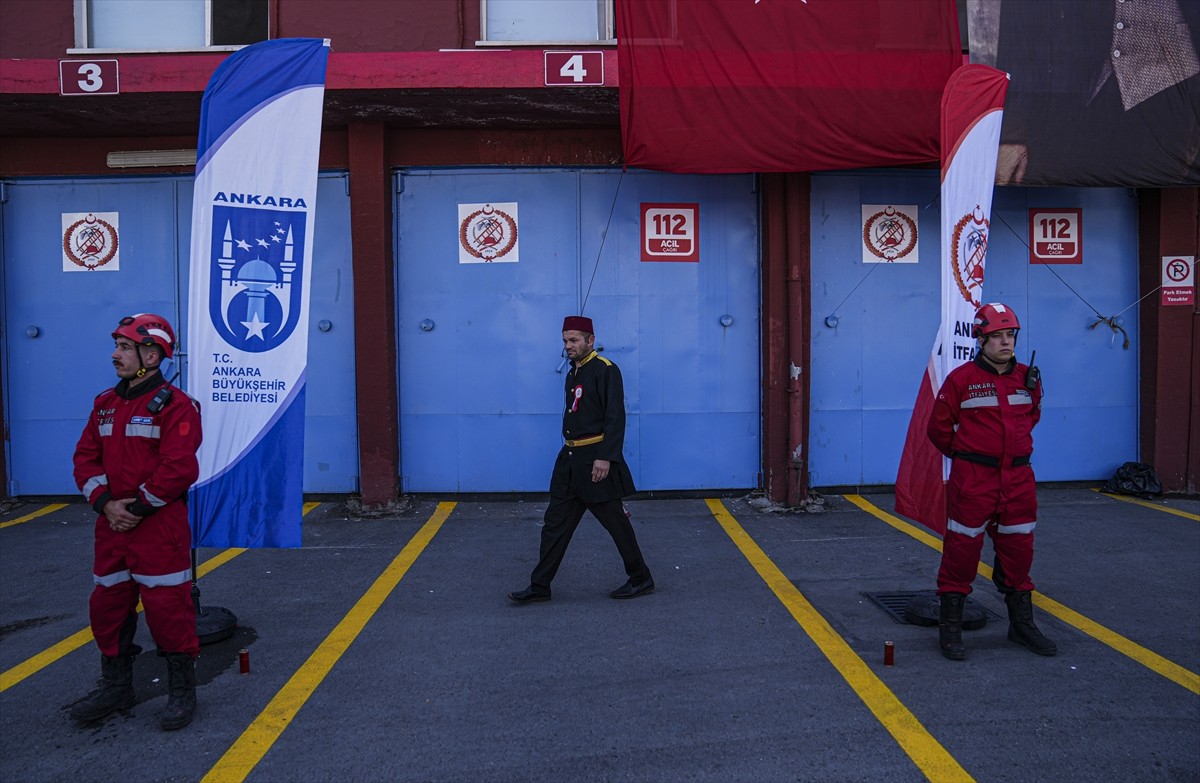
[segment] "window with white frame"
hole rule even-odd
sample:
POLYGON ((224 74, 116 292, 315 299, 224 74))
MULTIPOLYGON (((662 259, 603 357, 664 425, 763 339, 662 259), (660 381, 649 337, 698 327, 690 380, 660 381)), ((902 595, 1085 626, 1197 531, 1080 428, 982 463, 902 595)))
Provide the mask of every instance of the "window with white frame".
POLYGON ((268 39, 268 0, 75 0, 76 46, 82 49, 108 49, 126 51, 159 50, 192 50, 212 48, 232 48, 268 39))
POLYGON ((613 0, 481 0, 481 17, 482 45, 524 43, 551 44, 576 44, 615 43, 613 0))

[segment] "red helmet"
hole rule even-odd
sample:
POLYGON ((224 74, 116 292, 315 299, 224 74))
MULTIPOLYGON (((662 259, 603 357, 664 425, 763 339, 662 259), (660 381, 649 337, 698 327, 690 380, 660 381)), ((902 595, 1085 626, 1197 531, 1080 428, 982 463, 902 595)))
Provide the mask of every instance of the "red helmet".
POLYGON ((172 328, 168 321, 160 315, 149 313, 142 313, 131 316, 127 316, 121 319, 117 328, 112 334, 112 338, 124 337, 140 345, 150 346, 155 345, 161 348, 167 358, 172 358, 175 341, 175 336, 172 328))
POLYGON ((974 317, 973 337, 977 338, 984 337, 990 333, 1005 329, 1020 330, 1020 325, 1016 315, 1009 306, 999 303, 991 303, 981 306, 974 317))

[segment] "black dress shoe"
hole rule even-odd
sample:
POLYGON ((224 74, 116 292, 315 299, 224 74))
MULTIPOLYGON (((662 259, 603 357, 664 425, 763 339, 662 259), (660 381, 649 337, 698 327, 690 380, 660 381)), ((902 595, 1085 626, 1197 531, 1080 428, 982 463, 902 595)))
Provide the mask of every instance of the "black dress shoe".
POLYGON ((652 578, 648 578, 636 585, 631 579, 623 585, 610 593, 610 597, 616 599, 628 599, 633 598, 653 592, 655 587, 654 583, 652 578))
POLYGON ((542 601, 547 601, 551 600, 551 595, 549 591, 540 591, 531 586, 523 590, 515 592, 509 592, 508 597, 514 602, 520 604, 524 604, 542 601))

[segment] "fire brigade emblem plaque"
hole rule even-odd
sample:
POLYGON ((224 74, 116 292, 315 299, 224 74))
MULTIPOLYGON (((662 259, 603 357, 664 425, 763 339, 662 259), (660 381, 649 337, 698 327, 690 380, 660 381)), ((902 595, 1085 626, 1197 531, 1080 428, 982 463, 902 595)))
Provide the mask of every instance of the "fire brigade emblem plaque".
POLYGON ((62 213, 62 229, 63 271, 119 271, 119 251, 118 212, 106 213, 62 213))
POLYGON ((491 204, 459 204, 459 263, 519 262, 517 202, 491 204))
POLYGON ((918 251, 917 207, 913 205, 862 205, 863 231, 863 263, 918 263, 918 251))
POLYGON ((960 293, 967 302, 976 308, 981 307, 980 296, 984 279, 984 269, 988 240, 989 222, 984 216, 981 208, 977 205, 973 212, 964 215, 956 224, 952 233, 950 261, 953 269, 954 280, 960 293))
POLYGON ((209 281, 209 314, 215 330, 230 346, 246 352, 261 353, 280 346, 295 329, 300 317, 304 250, 306 239, 306 213, 254 208, 214 205, 213 210, 209 281))

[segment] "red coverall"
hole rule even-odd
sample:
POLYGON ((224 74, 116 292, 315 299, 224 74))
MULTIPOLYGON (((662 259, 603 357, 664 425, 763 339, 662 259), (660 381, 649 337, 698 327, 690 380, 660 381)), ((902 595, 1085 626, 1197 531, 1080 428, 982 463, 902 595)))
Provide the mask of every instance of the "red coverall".
POLYGON ((1034 590, 1029 574, 1033 556, 1033 534, 1037 518, 1035 479, 1029 459, 1033 449, 1032 430, 1039 420, 1042 391, 1040 383, 1032 392, 1025 387, 1027 365, 1016 363, 1006 372, 998 372, 979 354, 974 361, 961 366, 950 373, 939 392, 926 431, 940 452, 953 459, 947 490, 948 520, 938 578, 938 593, 971 593, 986 530, 993 541, 999 568, 997 585, 1004 592, 1034 590))
POLYGON ((165 380, 158 374, 131 389, 126 379, 99 395, 74 453, 74 476, 79 489, 100 515, 95 522, 94 588, 90 601, 91 627, 99 649, 106 657, 127 654, 136 628, 136 605, 141 597, 148 626, 160 652, 199 654, 195 609, 191 597, 191 536, 185 499, 187 491, 199 475, 196 453, 202 441, 199 405, 179 389, 172 389, 172 400, 155 415, 147 407, 165 380), (128 510, 144 519, 129 532, 114 532, 102 510, 107 501, 134 498, 128 510))

